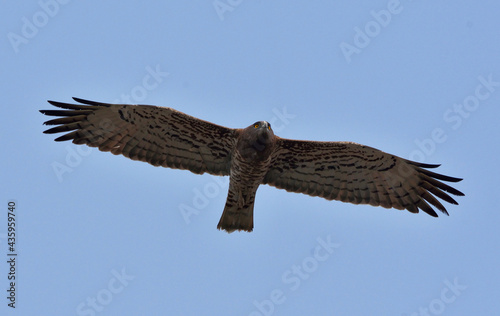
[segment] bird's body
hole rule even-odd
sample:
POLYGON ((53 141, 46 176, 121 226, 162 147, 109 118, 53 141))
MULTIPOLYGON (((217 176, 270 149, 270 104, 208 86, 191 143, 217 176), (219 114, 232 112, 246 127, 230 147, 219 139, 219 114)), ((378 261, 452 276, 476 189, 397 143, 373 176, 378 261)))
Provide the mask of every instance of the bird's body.
POLYGON ((253 230, 253 211, 256 192, 258 188, 263 182, 268 170, 272 156, 273 145, 275 141, 275 137, 268 122, 257 122, 243 131, 237 141, 230 170, 230 179, 228 195, 225 207, 217 228, 224 229, 230 232, 237 229, 249 231, 253 230), (254 129, 256 133, 252 133, 254 129))
POLYGON ((374 148, 350 142, 321 142, 284 139, 274 135, 269 123, 264 121, 257 122, 244 129, 232 129, 201 120, 170 108, 142 105, 107 104, 74 98, 79 104, 72 104, 49 101, 52 105, 66 110, 41 110, 45 115, 62 117, 44 122, 48 125, 59 125, 44 132, 49 133, 70 132, 60 137, 56 141, 72 140, 76 144, 83 144, 116 154, 121 154, 131 159, 147 162, 153 165, 186 170, 199 174, 206 173, 222 176, 230 176, 228 196, 222 216, 217 227, 230 232, 237 230, 253 231, 253 214, 256 191, 261 184, 266 184, 289 191, 357 204, 367 204, 388 208, 405 209, 413 213, 422 210, 432 216, 437 216, 431 205, 447 215, 446 209, 434 196, 453 204, 458 204, 448 193, 460 196, 464 194, 441 181, 457 182, 462 180, 426 170, 440 166, 414 162, 386 153, 374 148))

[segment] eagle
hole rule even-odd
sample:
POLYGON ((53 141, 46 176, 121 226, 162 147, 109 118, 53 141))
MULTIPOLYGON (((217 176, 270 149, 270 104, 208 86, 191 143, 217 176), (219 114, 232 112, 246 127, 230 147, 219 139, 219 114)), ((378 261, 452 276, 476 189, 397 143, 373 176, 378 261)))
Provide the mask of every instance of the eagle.
POLYGON ((255 196, 260 185, 265 184, 288 191, 356 204, 367 204, 417 213, 421 210, 433 217, 437 217, 436 209, 448 216, 447 210, 437 198, 452 204, 459 205, 450 195, 461 196, 465 194, 443 182, 458 182, 462 179, 439 174, 429 170, 441 166, 408 160, 371 147, 352 142, 291 140, 276 136, 268 122, 260 120, 243 129, 229 128, 196 118, 171 108, 148 105, 112 104, 73 98, 78 104, 48 101, 52 105, 61 109, 39 110, 43 115, 60 117, 46 121, 44 125, 57 125, 43 132, 49 134, 67 132, 54 141, 71 141, 75 144, 85 144, 103 151, 148 163, 152 165, 191 171, 196 174, 206 173, 219 176, 229 176, 229 187, 226 203, 217 228, 229 233, 237 230, 251 232, 254 226, 253 217, 255 196))

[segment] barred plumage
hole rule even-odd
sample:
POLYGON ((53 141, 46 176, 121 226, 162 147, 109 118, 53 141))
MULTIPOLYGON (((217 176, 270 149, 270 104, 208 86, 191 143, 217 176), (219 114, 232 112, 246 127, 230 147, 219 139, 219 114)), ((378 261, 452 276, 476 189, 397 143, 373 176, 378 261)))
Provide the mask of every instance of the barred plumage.
POLYGON ((438 216, 433 207, 445 214, 449 214, 437 197, 451 204, 458 204, 449 194, 460 196, 465 194, 443 182, 458 182, 462 179, 442 175, 428 170, 440 166, 415 162, 386 153, 374 148, 350 142, 325 142, 290 140, 275 136, 269 123, 263 121, 255 123, 244 129, 232 129, 201 120, 170 108, 146 105, 109 104, 74 98, 79 104, 73 104, 49 101, 53 105, 64 110, 40 110, 44 115, 61 117, 47 121, 45 125, 58 125, 43 132, 47 134, 69 132, 55 139, 59 141, 71 140, 76 144, 85 144, 116 155, 121 154, 131 159, 147 162, 153 165, 186 170, 199 174, 206 173, 222 176, 230 175, 230 185, 226 204, 218 228, 231 232, 235 230, 253 231, 253 213, 255 194, 260 184, 267 184, 287 191, 322 197, 326 199, 406 210, 416 214, 421 210, 432 216, 438 216))

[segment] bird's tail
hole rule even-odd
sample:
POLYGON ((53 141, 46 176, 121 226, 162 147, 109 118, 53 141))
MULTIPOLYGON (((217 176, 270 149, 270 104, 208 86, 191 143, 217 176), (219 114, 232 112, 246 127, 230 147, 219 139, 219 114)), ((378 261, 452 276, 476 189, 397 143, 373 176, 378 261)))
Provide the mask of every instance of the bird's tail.
POLYGON ((224 230, 230 233, 237 230, 251 232, 253 229, 253 213, 255 196, 255 192, 254 192, 248 196, 234 196, 230 189, 224 210, 220 220, 217 226, 218 230, 224 230))

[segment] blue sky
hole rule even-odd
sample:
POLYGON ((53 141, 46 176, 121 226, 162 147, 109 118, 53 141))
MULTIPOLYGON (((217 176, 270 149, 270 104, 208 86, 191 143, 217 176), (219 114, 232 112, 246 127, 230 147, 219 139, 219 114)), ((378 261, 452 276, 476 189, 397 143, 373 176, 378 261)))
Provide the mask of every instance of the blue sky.
POLYGON ((0 118, 3 163, 1 169, 0 264, 0 315, 247 315, 495 315, 500 307, 498 228, 500 216, 495 198, 498 185, 500 74, 499 1, 355 1, 316 1, 312 2, 223 0, 207 1, 122 2, 42 0, 3 3, 0 21, 3 37, 0 50, 3 112, 0 118), (330 141, 347 140, 369 145, 408 159, 443 164, 437 171, 465 179, 455 186, 467 195, 457 198, 458 206, 448 205, 449 216, 431 217, 427 215, 336 202, 261 186, 256 196, 254 232, 227 234, 216 229, 226 198, 228 179, 156 167, 69 143, 56 143, 53 136, 43 134, 45 117, 37 111, 51 108, 45 100, 70 101, 72 96, 107 102, 125 102, 168 106, 197 117, 229 127, 245 127, 258 120, 272 121, 276 135, 287 138, 330 141), (16 311, 8 307, 7 209, 9 200, 16 202, 16 311), (182 209, 193 211, 189 217, 183 216, 182 209))

